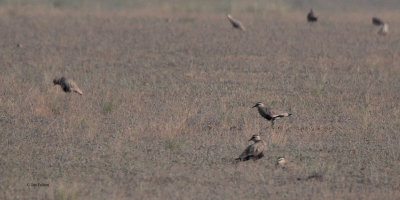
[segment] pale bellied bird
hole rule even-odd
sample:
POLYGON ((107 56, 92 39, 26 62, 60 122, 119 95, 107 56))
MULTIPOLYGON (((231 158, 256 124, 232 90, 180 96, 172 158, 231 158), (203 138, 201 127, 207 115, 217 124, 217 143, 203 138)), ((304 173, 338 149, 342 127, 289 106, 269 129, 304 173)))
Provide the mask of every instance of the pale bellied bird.
POLYGON ((273 128, 274 124, 274 120, 284 117, 287 117, 293 115, 290 113, 284 112, 276 110, 273 110, 269 107, 264 105, 263 103, 259 102, 252 107, 257 107, 259 114, 263 117, 269 121, 271 121, 271 125, 273 128))
POLYGON ((249 141, 253 141, 254 143, 248 146, 239 157, 234 160, 241 161, 246 161, 251 159, 253 160, 257 160, 263 157, 264 156, 263 152, 265 148, 266 144, 260 137, 260 136, 256 134, 252 136, 249 141))
POLYGON ((315 15, 313 11, 313 9, 311 9, 309 13, 307 15, 307 21, 310 22, 316 22, 318 19, 315 15))
POLYGON ((234 28, 235 28, 245 31, 245 27, 244 26, 239 20, 235 19, 229 14, 228 13, 227 17, 230 22, 234 28))
POLYGON ((378 32, 378 34, 384 36, 388 34, 389 29, 388 24, 384 23, 383 26, 382 25, 378 32))
POLYGON ((278 157, 276 164, 276 168, 277 167, 285 168, 286 164, 286 161, 284 157, 278 157))
POLYGON ((54 85, 60 85, 63 90, 63 91, 68 93, 71 92, 75 92, 81 95, 84 93, 82 91, 78 86, 73 80, 65 78, 66 77, 62 77, 60 78, 55 78, 53 81, 54 85))

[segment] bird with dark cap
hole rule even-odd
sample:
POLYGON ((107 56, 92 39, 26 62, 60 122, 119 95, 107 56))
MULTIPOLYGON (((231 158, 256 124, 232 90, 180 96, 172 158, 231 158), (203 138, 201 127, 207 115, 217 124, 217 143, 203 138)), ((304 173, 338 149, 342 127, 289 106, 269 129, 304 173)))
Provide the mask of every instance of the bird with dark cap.
POLYGON ((271 121, 271 126, 273 127, 274 125, 274 121, 277 119, 290 116, 292 115, 291 113, 283 112, 282 111, 274 110, 260 102, 257 102, 252 108, 257 107, 258 111, 261 116, 269 121, 271 121))

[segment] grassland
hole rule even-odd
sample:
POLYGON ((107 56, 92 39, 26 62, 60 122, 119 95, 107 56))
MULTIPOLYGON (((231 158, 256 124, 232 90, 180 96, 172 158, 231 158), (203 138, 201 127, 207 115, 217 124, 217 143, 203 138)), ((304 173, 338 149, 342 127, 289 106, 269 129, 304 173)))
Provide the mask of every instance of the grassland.
POLYGON ((0 10, 0 176, 0 199, 400 199, 400 28, 399 14, 395 12, 381 14, 391 27, 389 36, 378 37, 376 28, 371 25, 371 12, 343 13, 325 15, 317 12, 321 22, 311 25, 306 23, 304 13, 299 12, 287 13, 282 12, 233 14, 246 25, 247 32, 233 30, 223 13, 152 12, 147 9, 105 11, 101 9, 90 12, 58 8, 56 3, 55 8, 31 7, 5 7, 0 10), (256 162, 236 163, 232 162, 248 144, 247 140, 254 133, 260 133, 267 143, 266 157, 256 162), (272 130, 251 106, 259 101, 295 114, 289 118, 278 120, 272 130), (72 78, 80 85, 85 95, 66 94, 52 84, 52 78, 63 75, 72 78), (279 155, 285 157, 289 163, 286 169, 276 168, 274 164, 279 155), (28 183, 46 183, 48 187, 28 187, 28 183))

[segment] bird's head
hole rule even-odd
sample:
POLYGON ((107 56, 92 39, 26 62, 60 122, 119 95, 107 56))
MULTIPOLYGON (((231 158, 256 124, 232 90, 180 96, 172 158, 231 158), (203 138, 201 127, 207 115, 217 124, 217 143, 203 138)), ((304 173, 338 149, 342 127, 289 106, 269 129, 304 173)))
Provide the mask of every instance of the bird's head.
POLYGON ((261 140, 260 135, 256 134, 252 136, 249 140, 250 141, 254 141, 255 142, 261 140))
POLYGON ((264 107, 264 104, 262 102, 258 102, 251 108, 258 107, 264 107))
POLYGON ((53 79, 53 83, 54 85, 61 84, 63 82, 65 82, 66 78, 64 77, 60 77, 62 78, 55 78, 53 79))
POLYGON ((286 162, 285 158, 282 157, 278 157, 276 164, 276 166, 282 166, 283 167, 286 163, 286 162))

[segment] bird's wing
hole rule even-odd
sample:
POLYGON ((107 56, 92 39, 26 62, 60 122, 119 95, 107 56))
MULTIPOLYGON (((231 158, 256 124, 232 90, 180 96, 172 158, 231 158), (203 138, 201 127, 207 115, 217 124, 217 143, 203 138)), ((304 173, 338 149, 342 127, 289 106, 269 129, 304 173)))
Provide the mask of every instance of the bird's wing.
POLYGON ((284 117, 289 116, 292 114, 285 112, 284 112, 277 110, 271 110, 271 115, 273 118, 284 117))
POLYGON ((263 152, 264 148, 264 142, 262 141, 258 141, 260 142, 257 142, 253 144, 248 147, 248 151, 246 155, 249 156, 257 156, 263 152))
POLYGON ((227 15, 227 17, 229 21, 232 25, 236 25, 237 24, 233 18, 229 15, 227 15))
POLYGON ((256 156, 263 152, 265 147, 265 145, 263 141, 259 141, 261 142, 258 142, 252 145, 252 147, 251 151, 252 155, 256 156))
POLYGON ((259 113, 260 115, 268 120, 271 120, 272 118, 271 113, 269 109, 270 108, 258 108, 259 113))
POLYGON ((227 17, 230 22, 233 26, 242 30, 246 30, 245 29, 242 23, 239 21, 233 18, 229 15, 227 15, 227 17))
POLYGON ((242 152, 242 154, 238 157, 241 159, 242 159, 252 154, 249 153, 253 150, 252 149, 254 144, 250 145, 242 152))

